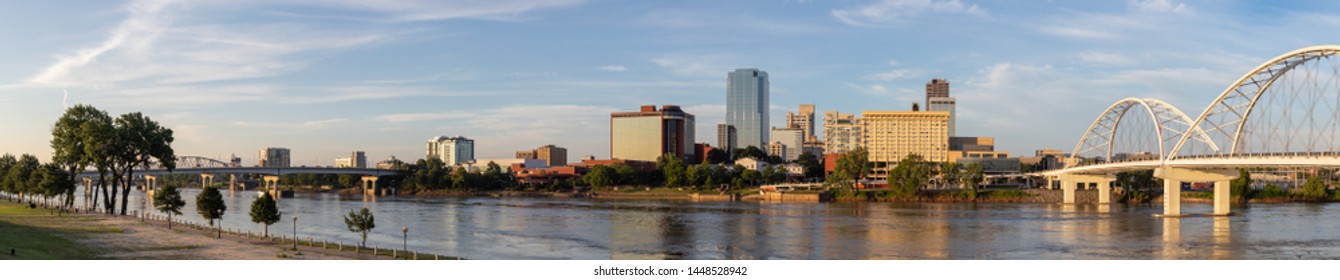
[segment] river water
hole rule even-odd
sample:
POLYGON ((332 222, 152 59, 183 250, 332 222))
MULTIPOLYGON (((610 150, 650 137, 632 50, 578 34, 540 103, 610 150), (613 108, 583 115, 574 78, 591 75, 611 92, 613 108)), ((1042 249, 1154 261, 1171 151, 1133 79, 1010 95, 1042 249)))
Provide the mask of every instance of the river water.
MULTIPOLYGON (((299 238, 356 244, 359 234, 347 231, 341 218, 352 209, 367 207, 375 213, 377 226, 368 237, 369 246, 400 248, 402 240, 401 227, 409 226, 408 245, 411 250, 474 259, 1340 259, 1340 204, 1276 204, 1234 208, 1235 217, 1155 218, 1160 206, 1021 204, 772 203, 570 199, 566 198, 462 198, 380 197, 368 202, 360 196, 343 196, 327 193, 303 193, 278 201, 283 218, 269 229, 272 234, 292 235, 295 214, 299 238)), ((263 226, 251 222, 248 213, 256 191, 225 191, 224 227, 260 232, 263 226)), ((182 189, 185 205, 181 219, 206 223, 195 211, 195 198, 200 189, 182 189)), ((132 190, 130 211, 146 209, 142 192, 132 190)), ((1184 213, 1211 213, 1209 204, 1183 204, 1184 213)))

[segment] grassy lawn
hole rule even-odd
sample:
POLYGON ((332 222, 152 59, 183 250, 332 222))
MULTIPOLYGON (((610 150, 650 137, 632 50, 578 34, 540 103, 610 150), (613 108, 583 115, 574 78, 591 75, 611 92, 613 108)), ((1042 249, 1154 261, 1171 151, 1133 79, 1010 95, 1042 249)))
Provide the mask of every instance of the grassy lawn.
POLYGON ((90 228, 84 228, 69 226, 73 220, 87 218, 66 216, 62 217, 50 216, 46 209, 30 209, 23 205, 7 202, 0 202, 0 260, 18 259, 39 260, 45 260, 96 259, 99 252, 72 240, 74 235, 114 232, 120 232, 119 229, 98 227, 90 228), (10 255, 12 249, 17 255, 10 255))

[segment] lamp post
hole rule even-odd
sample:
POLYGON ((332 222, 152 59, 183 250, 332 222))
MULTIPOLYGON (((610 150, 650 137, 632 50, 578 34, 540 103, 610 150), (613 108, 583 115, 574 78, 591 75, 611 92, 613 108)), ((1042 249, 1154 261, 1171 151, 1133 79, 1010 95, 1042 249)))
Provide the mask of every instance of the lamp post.
POLYGON ((216 209, 217 214, 218 212, 219 222, 217 223, 218 229, 218 234, 216 238, 217 239, 221 239, 222 217, 223 213, 223 209, 216 209))
POLYGON ((407 226, 403 227, 402 226, 402 231, 403 237, 402 242, 402 251, 404 251, 408 253, 407 246, 407 235, 408 227, 407 226))
POLYGON ((293 246, 293 250, 297 251, 297 241, 298 239, 296 235, 296 225, 298 218, 299 217, 295 214, 292 219, 293 219, 293 233, 294 231, 293 238, 294 239, 293 246))

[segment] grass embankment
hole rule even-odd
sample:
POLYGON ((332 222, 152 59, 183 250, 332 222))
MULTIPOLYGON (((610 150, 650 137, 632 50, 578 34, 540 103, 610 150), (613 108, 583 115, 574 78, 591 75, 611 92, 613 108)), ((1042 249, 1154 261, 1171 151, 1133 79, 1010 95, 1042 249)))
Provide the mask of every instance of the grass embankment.
POLYGON ((52 216, 49 210, 40 208, 34 209, 20 204, 0 201, 0 254, 0 260, 18 259, 39 260, 76 260, 97 259, 101 252, 88 246, 81 245, 75 241, 80 235, 87 235, 122 232, 119 228, 91 226, 78 220, 92 218, 81 216, 52 216))

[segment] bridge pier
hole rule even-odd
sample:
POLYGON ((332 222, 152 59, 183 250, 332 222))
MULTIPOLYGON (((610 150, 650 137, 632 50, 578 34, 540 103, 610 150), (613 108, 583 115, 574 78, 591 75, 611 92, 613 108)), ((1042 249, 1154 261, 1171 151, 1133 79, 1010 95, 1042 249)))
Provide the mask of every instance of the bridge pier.
POLYGON ((363 176, 362 178, 364 195, 372 195, 376 197, 378 189, 377 184, 378 176, 363 176))
POLYGON ((201 179, 201 188, 203 189, 207 187, 209 187, 213 185, 214 179, 215 176, 213 174, 205 173, 200 173, 201 179))
POLYGON ((92 193, 92 186, 93 178, 89 177, 84 177, 81 179, 83 179, 85 186, 85 196, 90 196, 92 193))
POLYGON ((1186 182, 1214 182, 1214 210, 1213 215, 1220 216, 1231 215, 1229 182, 1237 178, 1239 174, 1235 169, 1196 169, 1169 167, 1155 168, 1154 176, 1164 180, 1164 217, 1181 217, 1180 201, 1181 183, 1186 182))
POLYGON ((144 175, 145 187, 147 196, 152 197, 156 189, 156 185, 157 177, 153 175, 144 175))
POLYGON ((280 199, 279 187, 278 183, 280 176, 268 175, 263 177, 264 185, 263 191, 268 193, 276 200, 280 199))
POLYGON ((1107 174, 1096 175, 1084 174, 1061 174, 1056 177, 1061 183, 1061 188, 1063 191, 1063 204, 1072 204, 1076 203, 1076 190, 1081 188, 1080 184, 1087 187, 1095 184, 1099 192, 1099 199, 1098 203, 1110 203, 1110 198, 1111 182, 1115 181, 1115 176, 1107 174))
POLYGON ((236 174, 229 174, 229 190, 231 191, 235 191, 237 187, 236 178, 236 174))

